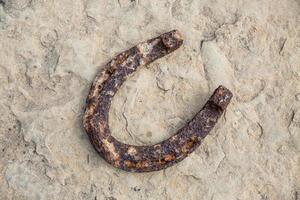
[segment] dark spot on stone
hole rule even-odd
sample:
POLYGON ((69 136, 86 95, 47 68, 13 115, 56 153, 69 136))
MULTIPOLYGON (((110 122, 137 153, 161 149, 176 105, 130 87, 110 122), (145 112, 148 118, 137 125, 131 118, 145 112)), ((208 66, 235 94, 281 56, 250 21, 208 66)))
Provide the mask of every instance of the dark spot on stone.
POLYGON ((299 200, 299 196, 297 191, 295 191, 294 195, 294 199, 297 200, 299 200))
POLYGON ((133 189, 135 192, 139 192, 141 189, 142 188, 138 188, 136 185, 133 189))
POLYGON ((2 0, 0 0, 0 6, 1 4, 4 8, 5 5, 5 2, 2 0))
POLYGON ((146 136, 150 138, 151 136, 152 138, 152 132, 148 131, 146 134, 146 136))

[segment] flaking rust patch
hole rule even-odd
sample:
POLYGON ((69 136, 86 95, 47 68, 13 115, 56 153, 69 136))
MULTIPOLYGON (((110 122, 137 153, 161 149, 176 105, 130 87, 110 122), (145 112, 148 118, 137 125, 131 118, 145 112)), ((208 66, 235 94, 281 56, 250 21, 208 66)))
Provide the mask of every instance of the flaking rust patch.
POLYGON ((137 153, 137 149, 136 151, 135 147, 130 146, 128 149, 127 153, 132 156, 133 156, 137 153))
POLYGON ((104 139, 102 140, 104 148, 112 155, 112 159, 115 160, 119 159, 120 156, 119 155, 116 151, 114 144, 110 142, 106 139, 104 139))
POLYGON ((112 98, 116 92, 129 75, 135 71, 139 67, 144 66, 172 52, 180 47, 183 43, 182 36, 177 30, 172 30, 157 37, 141 43, 134 47, 118 55, 110 62, 106 65, 105 69, 98 74, 90 90, 87 100, 86 110, 83 121, 84 127, 90 138, 91 142, 102 157, 109 163, 115 167, 128 171, 135 172, 146 172, 164 169, 171 166, 187 157, 191 153, 199 146, 204 138, 208 134, 224 111, 232 98, 232 94, 228 89, 223 86, 218 87, 203 107, 186 126, 181 129, 170 138, 158 144, 147 146, 138 146, 126 144, 116 140, 110 133, 108 122, 108 114, 112 98))
POLYGON ((148 43, 142 43, 138 45, 137 46, 137 47, 140 53, 146 56, 147 55, 150 53, 153 47, 153 46, 148 43))

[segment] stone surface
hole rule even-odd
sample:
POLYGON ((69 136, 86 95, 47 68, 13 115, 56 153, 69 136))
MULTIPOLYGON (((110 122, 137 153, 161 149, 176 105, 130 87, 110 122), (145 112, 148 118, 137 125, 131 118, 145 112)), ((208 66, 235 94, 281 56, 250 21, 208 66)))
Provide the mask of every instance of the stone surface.
POLYGON ((124 0, 103 1, 99 0, 67 0, 53 1, 31 0, 0 0, 0 199, 97 199, 112 200, 135 199, 190 199, 217 200, 221 199, 258 200, 299 200, 300 196, 300 12, 300 4, 298 0, 266 1, 253 0, 227 1, 168 0, 158 1, 124 0), (153 144, 170 136, 198 111, 218 84, 223 84, 231 89, 235 96, 226 113, 200 147, 184 161, 163 171, 141 174, 129 173, 118 170, 105 163, 92 147, 82 127, 82 116, 89 87, 97 71, 116 54, 140 42, 175 28, 181 31, 185 39, 183 47, 172 54, 140 70, 125 83, 114 98, 110 113, 110 125, 114 136, 120 140, 133 144, 153 144))

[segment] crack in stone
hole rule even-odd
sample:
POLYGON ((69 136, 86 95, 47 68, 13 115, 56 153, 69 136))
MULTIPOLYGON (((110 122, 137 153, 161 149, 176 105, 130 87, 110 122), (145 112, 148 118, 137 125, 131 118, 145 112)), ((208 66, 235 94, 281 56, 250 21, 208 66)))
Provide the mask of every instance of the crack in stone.
POLYGON ((169 91, 171 89, 166 89, 161 86, 157 80, 156 82, 157 88, 161 90, 165 93, 169 91))
POLYGON ((125 129, 128 134, 131 138, 132 140, 133 138, 133 137, 131 133, 128 129, 128 122, 127 118, 124 111, 123 113, 122 111, 122 115, 125 121, 125 129))
POLYGON ((284 40, 280 46, 279 51, 279 55, 283 56, 281 55, 283 55, 283 50, 287 41, 287 38, 284 38, 284 40))

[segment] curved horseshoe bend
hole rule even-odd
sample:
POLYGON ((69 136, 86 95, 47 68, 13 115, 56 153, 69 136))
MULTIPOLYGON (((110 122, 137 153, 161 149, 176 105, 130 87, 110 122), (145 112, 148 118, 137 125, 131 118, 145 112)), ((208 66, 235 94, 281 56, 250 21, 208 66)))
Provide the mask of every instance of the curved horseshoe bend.
POLYGON ((204 137, 208 134, 224 111, 232 98, 232 93, 222 85, 217 88, 201 110, 182 128, 174 135, 168 139, 154 145, 144 146, 136 146, 123 143, 117 140, 112 136, 109 128, 108 117, 109 110, 112 98, 125 80, 131 74, 139 67, 147 65, 153 61, 166 55, 177 49, 182 45, 183 41, 180 34, 177 30, 172 30, 157 37, 141 43, 134 47, 121 53, 111 60, 105 67, 96 77, 91 87, 87 100, 87 105, 83 122, 84 127, 94 147, 105 160, 113 166, 127 171, 142 172, 146 172, 160 170, 168 167, 184 159, 199 146, 204 137))

